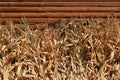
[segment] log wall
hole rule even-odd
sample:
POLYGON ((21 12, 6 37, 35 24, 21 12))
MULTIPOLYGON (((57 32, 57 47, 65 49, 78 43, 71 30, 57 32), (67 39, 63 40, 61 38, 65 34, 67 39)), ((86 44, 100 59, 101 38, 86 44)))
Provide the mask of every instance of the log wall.
MULTIPOLYGON (((21 18, 26 18, 27 21, 31 23, 52 23, 57 21, 62 18, 81 18, 79 17, 86 18, 91 18, 89 17, 98 18, 105 18, 109 16, 114 16, 119 18, 120 16, 120 1, 118 0, 114 0, 114 3, 113 0, 109 0, 109 1, 110 2, 105 2, 108 1, 108 0, 89 0, 91 2, 88 2, 88 0, 80 0, 81 1, 77 2, 78 0, 71 0, 68 2, 63 2, 63 0, 58 0, 54 2, 53 1, 55 0, 35 0, 34 2, 29 2, 33 0, 29 0, 30 1, 28 2, 25 2, 28 1, 28 0, 14 0, 17 1, 19 2, 14 2, 15 1, 13 0, 3 0, 8 2, 0 2, 0 16, 2 21, 9 20, 11 20, 15 22, 19 22, 21 18), (40 2, 35 2, 35 1, 39 1, 40 2), (14 1, 13 2, 9 2, 12 1, 14 1), (70 2, 73 1, 75 2, 70 2), (105 1, 104 2, 103 2, 101 1, 105 1), (99 2, 96 2, 97 1, 99 2)), ((67 1, 69 0, 65 0, 67 1)))

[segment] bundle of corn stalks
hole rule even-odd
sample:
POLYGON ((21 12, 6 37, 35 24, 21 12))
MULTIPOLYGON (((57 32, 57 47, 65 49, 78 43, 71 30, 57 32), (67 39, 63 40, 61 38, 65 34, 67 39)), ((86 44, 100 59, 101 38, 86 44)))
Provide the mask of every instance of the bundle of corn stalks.
POLYGON ((11 22, 10 22, 6 25, 0 25, 0 80, 120 80, 120 22, 119 20, 114 18, 109 20, 109 18, 101 21, 92 19, 85 20, 83 19, 78 19, 62 20, 56 23, 50 25, 43 30, 30 30, 29 25, 25 23, 23 24, 15 24, 11 22))

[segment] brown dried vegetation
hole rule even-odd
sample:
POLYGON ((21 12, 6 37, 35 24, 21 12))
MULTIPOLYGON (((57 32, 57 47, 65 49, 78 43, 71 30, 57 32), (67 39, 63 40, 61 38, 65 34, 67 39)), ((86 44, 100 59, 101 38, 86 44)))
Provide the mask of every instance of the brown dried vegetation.
POLYGON ((62 20, 56 23, 50 25, 46 28, 43 30, 31 30, 29 29, 29 25, 25 23, 23 24, 14 24, 10 22, 6 25, 0 25, 0 80, 119 80, 120 78, 120 21, 117 19, 113 18, 111 19, 107 18, 102 21, 91 19, 86 20, 82 19, 78 19, 62 20))

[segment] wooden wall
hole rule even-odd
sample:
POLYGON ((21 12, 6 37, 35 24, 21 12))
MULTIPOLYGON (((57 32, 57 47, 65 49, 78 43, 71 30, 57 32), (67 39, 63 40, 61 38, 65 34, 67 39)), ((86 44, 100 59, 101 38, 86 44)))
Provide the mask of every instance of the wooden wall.
POLYGON ((62 18, 66 18, 67 19, 77 17, 77 18, 82 17, 88 18, 90 17, 101 18, 105 18, 110 15, 111 16, 115 16, 120 18, 120 0, 0 0, 0 18, 2 18, 0 21, 2 20, 3 22, 7 20, 12 20, 14 22, 20 22, 21 18, 25 18, 29 23, 43 23, 47 22, 48 23, 52 23, 57 21, 62 18), (71 1, 69 2, 64 2, 66 1, 71 1), (38 1, 40 2, 35 2, 38 1))

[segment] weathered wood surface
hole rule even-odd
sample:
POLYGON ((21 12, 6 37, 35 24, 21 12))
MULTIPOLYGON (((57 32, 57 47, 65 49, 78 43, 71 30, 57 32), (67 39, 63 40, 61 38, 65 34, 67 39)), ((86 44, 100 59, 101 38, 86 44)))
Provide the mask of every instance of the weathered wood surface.
POLYGON ((69 2, 67 1, 72 2, 74 2, 72 1, 77 2, 115 2, 120 0, 0 0, 2 2, 27 2, 25 1, 30 2, 69 2))
MULTIPOLYGON (((28 21, 29 22, 34 23, 45 22, 49 23, 57 21, 62 18, 79 18, 81 17, 88 18, 92 17, 97 18, 105 18, 109 16, 114 16, 120 18, 120 1, 118 0, 114 0, 114 3, 113 0, 109 0, 109 2, 106 2, 108 0, 89 0, 90 2, 87 2, 88 0, 80 0, 82 1, 76 2, 79 0, 70 0, 75 2, 63 2, 63 0, 57 0, 60 2, 58 2, 55 0, 55 2, 48 0, 42 0, 38 2, 30 2, 31 0, 28 2, 24 2, 28 0, 15 0, 20 2, 8 2, 11 1, 13 0, 6 0, 7 2, 0 2, 0 16, 3 21, 7 20, 11 20, 16 22, 20 21, 20 19, 25 17, 28 21), (82 2, 83 1, 84 1, 86 2, 82 2), (103 1, 105 2, 101 2, 102 1, 103 1), (94 1, 93 3, 92 1, 94 1)), ((36 1, 38 0, 34 0, 36 1)))
POLYGON ((25 6, 30 7, 51 7, 49 6, 56 7, 120 7, 120 1, 118 2, 0 2, 0 7, 6 7, 4 6, 9 7, 27 7, 25 6))

